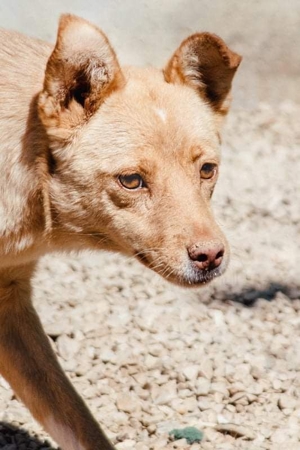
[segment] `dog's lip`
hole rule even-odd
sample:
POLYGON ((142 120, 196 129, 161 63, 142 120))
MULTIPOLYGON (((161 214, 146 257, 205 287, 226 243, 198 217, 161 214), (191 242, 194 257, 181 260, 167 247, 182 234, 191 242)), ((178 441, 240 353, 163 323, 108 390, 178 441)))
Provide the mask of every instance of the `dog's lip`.
POLYGON ((222 275, 226 269, 226 265, 222 265, 212 270, 201 270, 194 268, 193 269, 192 273, 189 273, 187 277, 183 277, 189 285, 203 285, 207 284, 216 278, 222 275))
POLYGON ((182 283, 180 284, 190 287, 194 287, 206 285, 212 281, 216 278, 222 275, 226 270, 229 262, 229 258, 225 258, 220 265, 216 268, 209 270, 206 269, 202 270, 198 268, 195 264, 191 263, 186 269, 183 277, 182 278, 182 283))
POLYGON ((145 252, 141 251, 136 251, 134 254, 137 259, 143 264, 147 266, 149 266, 150 262, 145 254, 145 252))

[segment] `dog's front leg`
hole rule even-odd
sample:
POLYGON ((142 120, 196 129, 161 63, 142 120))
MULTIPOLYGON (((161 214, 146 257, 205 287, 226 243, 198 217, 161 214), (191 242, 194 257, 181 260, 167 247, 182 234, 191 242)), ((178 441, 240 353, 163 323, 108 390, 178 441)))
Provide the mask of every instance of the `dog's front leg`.
POLYGON ((30 410, 33 415, 57 442, 63 450, 112 450, 113 447, 99 427, 81 398, 76 392, 60 366, 30 300, 30 280, 34 268, 33 264, 11 269, 0 270, 0 372, 11 385, 13 389, 30 410))

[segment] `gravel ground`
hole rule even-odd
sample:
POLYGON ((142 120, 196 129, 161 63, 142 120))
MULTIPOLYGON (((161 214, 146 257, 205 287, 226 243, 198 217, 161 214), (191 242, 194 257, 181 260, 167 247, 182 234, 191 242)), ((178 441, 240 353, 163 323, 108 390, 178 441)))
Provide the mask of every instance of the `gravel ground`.
MULTIPOLYGON (((300 107, 291 103, 276 106, 260 105, 252 111, 234 109, 227 124, 223 148, 222 173, 214 199, 216 214, 231 243, 232 259, 228 273, 206 288, 189 291, 173 287, 134 261, 110 254, 86 254, 70 256, 46 257, 41 263, 35 281, 35 303, 63 367, 119 450, 137 450, 187 448, 192 450, 277 449, 300 450, 300 315, 299 250, 300 212, 299 203, 300 181, 300 132, 299 125, 300 107), (172 443, 168 437, 169 430, 192 425, 204 431, 204 442, 189 446, 184 439, 172 443)), ((54 449, 56 444, 43 441, 48 437, 18 401, 4 381, 0 379, 0 448, 5 450, 54 449)))

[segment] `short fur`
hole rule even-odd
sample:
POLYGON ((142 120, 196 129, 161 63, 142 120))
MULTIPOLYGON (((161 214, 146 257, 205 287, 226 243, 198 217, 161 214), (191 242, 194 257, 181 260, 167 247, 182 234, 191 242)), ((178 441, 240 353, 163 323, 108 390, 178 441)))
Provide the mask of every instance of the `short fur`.
POLYGON ((155 69, 120 68, 116 55, 102 31, 84 20, 70 15, 63 15, 60 22, 55 50, 46 43, 7 31, 0 31, 0 136, 0 371, 37 419, 65 450, 83 450, 112 449, 111 445, 66 377, 58 363, 31 303, 30 281, 38 258, 50 251, 78 249, 106 249, 133 256, 172 282, 188 286, 196 286, 208 282, 224 271, 228 261, 228 248, 225 238, 214 220, 209 203, 217 177, 219 161, 220 127, 228 108, 232 78, 242 58, 230 50, 221 39, 208 33, 195 34, 183 42, 163 71, 155 69), (133 175, 134 181, 142 183, 133 189, 125 181, 133 175))

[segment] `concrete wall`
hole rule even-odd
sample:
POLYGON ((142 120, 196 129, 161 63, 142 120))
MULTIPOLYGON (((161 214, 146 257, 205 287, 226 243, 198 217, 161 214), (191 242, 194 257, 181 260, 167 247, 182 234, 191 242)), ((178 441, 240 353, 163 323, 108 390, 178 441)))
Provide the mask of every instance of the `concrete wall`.
POLYGON ((72 12, 96 23, 107 33, 117 52, 122 63, 131 64, 149 64, 162 66, 182 40, 190 33, 205 30, 217 33, 225 39, 227 43, 245 57, 235 84, 235 101, 240 105, 254 106, 260 100, 276 103, 288 99, 300 102, 300 0, 283 1, 279 0, 178 0, 64 0, 0 0, 0 26, 20 31, 47 40, 54 41, 59 15, 64 12, 72 12))

